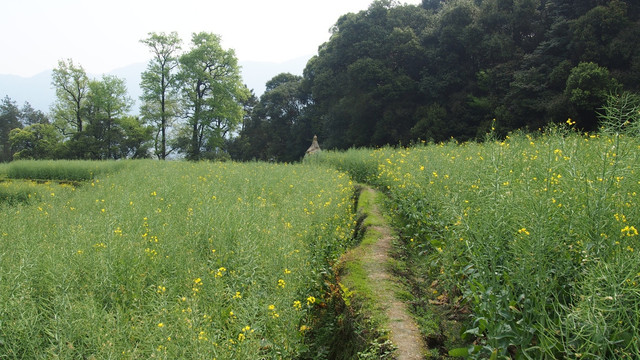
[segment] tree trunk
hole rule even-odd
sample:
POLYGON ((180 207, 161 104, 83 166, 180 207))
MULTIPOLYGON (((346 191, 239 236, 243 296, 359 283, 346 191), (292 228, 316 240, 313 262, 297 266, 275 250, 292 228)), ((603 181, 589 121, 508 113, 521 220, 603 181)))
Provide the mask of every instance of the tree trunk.
POLYGON ((76 103, 76 122, 77 132, 80 133, 83 131, 82 121, 80 112, 81 110, 80 103, 80 99, 79 97, 76 103))
POLYGON ((193 122, 192 127, 191 153, 190 156, 191 160, 198 160, 200 151, 199 140, 199 118, 201 109, 200 108, 200 101, 197 99, 194 111, 192 122, 193 122))
POLYGON ((164 63, 161 69, 162 74, 161 83, 162 88, 161 95, 161 157, 162 161, 166 159, 166 126, 165 99, 166 87, 165 80, 164 67, 164 63))

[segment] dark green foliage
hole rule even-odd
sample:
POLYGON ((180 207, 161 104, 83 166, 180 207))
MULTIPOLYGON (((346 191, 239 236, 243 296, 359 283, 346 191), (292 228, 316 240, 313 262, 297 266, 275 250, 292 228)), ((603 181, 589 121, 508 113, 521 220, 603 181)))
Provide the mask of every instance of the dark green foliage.
POLYGON ((341 17, 333 28, 333 35, 330 41, 321 47, 318 56, 311 60, 305 70, 305 88, 311 93, 319 122, 322 126, 319 136, 328 148, 347 148, 351 146, 380 145, 405 141, 409 138, 416 110, 422 101, 420 77, 428 63, 423 59, 425 51, 419 36, 431 21, 426 12, 416 7, 392 7, 389 2, 377 1, 368 10, 357 14, 349 14, 341 17))
MULTIPOLYGON (((12 134, 21 132, 23 127, 41 129, 51 127, 48 119, 45 114, 40 111, 33 109, 29 103, 25 103, 21 109, 20 107, 6 95, 0 104, 0 162, 7 162, 12 160, 15 152, 22 150, 21 147, 16 148, 12 139, 12 134)), ((37 136, 30 140, 37 140, 37 136)))
POLYGON ((332 38, 320 47, 318 55, 310 60, 305 69, 303 87, 312 101, 304 110, 327 149, 410 143, 419 139, 441 141, 454 137, 463 140, 481 137, 489 128, 489 123, 495 118, 496 132, 501 135, 518 128, 538 129, 552 122, 564 122, 570 116, 583 130, 596 130, 596 112, 603 104, 607 92, 623 90, 638 91, 640 82, 640 47, 636 40, 640 35, 640 6, 631 1, 505 0, 426 1, 420 6, 401 5, 388 1, 376 1, 365 11, 343 15, 332 29, 332 38))
POLYGON ((607 69, 599 66, 594 63, 591 62, 587 63, 581 63, 576 67, 572 69, 566 83, 564 94, 572 105, 582 114, 582 119, 588 121, 585 125, 593 129, 597 124, 595 111, 603 105, 609 94, 616 92, 619 86, 616 80, 612 79, 607 69))
POLYGON ((230 143, 233 158, 287 161, 298 160, 316 133, 325 149, 408 144, 421 140, 440 142, 453 137, 462 141, 481 138, 493 126, 495 135, 502 136, 516 129, 536 130, 554 122, 562 123, 571 117, 580 129, 589 131, 597 129, 596 115, 609 93, 625 90, 635 92, 640 91, 640 6, 633 1, 513 0, 424 0, 422 6, 400 5, 394 1, 377 0, 366 11, 342 15, 333 27, 331 39, 319 47, 318 54, 307 63, 302 80, 284 74, 274 78, 245 124, 241 136, 230 143))
POLYGON ((303 116, 308 100, 301 87, 302 77, 286 73, 281 73, 267 82, 265 92, 257 103, 251 107, 250 114, 245 120, 239 137, 232 141, 233 157, 240 160, 284 161, 289 162, 298 160, 303 156, 313 137, 313 130, 307 118, 303 116))
POLYGON ((9 134, 13 129, 22 127, 19 121, 19 109, 15 103, 7 95, 0 105, 0 162, 10 161, 13 155, 9 141, 9 134))

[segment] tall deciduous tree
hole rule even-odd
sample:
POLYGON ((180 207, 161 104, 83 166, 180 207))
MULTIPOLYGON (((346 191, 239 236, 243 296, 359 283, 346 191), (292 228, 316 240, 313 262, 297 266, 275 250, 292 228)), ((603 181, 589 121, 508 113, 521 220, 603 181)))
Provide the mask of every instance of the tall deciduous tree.
POLYGON ((86 102, 86 98, 89 90, 89 79, 84 69, 80 65, 76 66, 70 58, 66 61, 62 60, 58 62, 58 67, 53 70, 52 80, 52 84, 56 91, 56 101, 53 108, 54 118, 65 135, 69 135, 75 132, 82 132, 86 102))
POLYGON ((104 75, 101 80, 94 80, 90 81, 89 86, 90 90, 88 96, 89 109, 88 120, 89 125, 87 130, 91 136, 95 137, 96 144, 100 144, 101 151, 100 158, 105 158, 110 159, 119 157, 117 148, 123 135, 118 123, 119 119, 125 115, 130 109, 133 102, 131 98, 127 95, 127 90, 124 80, 112 75, 104 75))
POLYGON ((219 35, 202 32, 192 35, 192 47, 189 52, 180 57, 181 68, 180 75, 184 107, 188 121, 190 139, 186 151, 187 158, 194 160, 201 159, 206 151, 212 153, 222 146, 226 135, 235 129, 242 120, 243 114, 242 102, 249 96, 249 92, 242 82, 237 59, 233 50, 225 50, 221 47, 219 35))
POLYGON ((155 153, 158 158, 165 159, 170 152, 167 148, 167 133, 169 125, 178 112, 176 69, 179 65, 177 52, 181 49, 181 40, 175 31, 169 34, 161 33, 148 33, 149 37, 140 41, 148 46, 154 57, 149 63, 146 70, 142 75, 141 87, 143 92, 141 99, 143 103, 141 109, 142 115, 145 119, 150 120, 157 125, 157 134, 155 144, 155 153))

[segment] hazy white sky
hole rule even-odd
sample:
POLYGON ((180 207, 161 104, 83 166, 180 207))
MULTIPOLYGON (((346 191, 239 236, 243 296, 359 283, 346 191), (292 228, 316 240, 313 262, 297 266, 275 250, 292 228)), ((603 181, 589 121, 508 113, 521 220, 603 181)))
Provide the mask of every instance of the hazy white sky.
MULTIPOLYGON (((101 74, 136 62, 147 62, 151 56, 145 45, 138 42, 150 32, 166 32, 177 31, 185 44, 189 44, 191 33, 205 31, 221 35, 223 48, 234 48, 240 61, 258 61, 281 62, 295 58, 317 54, 317 47, 329 39, 329 30, 341 14, 367 9, 372 0, 156 0, 0 0, 0 74, 31 76, 48 69, 56 68, 58 60, 70 58, 77 64, 82 65, 88 73, 101 74)), ((401 0, 402 3, 420 4, 422 0, 401 0)))

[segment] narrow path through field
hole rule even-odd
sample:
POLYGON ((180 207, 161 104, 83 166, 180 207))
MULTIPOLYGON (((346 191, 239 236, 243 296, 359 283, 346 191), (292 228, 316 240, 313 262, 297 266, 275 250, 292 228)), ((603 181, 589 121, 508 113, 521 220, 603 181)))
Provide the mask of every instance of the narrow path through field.
MULTIPOLYGON (((364 253, 363 266, 367 273, 373 292, 384 309, 389 320, 390 339, 397 348, 395 358, 399 360, 411 360, 424 358, 425 347, 419 330, 409 313, 407 305, 396 297, 396 290, 399 285, 389 269, 390 254, 392 246, 393 235, 389 225, 382 215, 378 206, 374 200, 366 216, 376 218, 373 223, 366 231, 374 231, 378 235, 376 241, 372 243, 368 251, 364 253)), ((366 188, 362 191, 375 192, 370 188, 366 188)))

